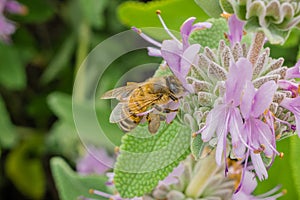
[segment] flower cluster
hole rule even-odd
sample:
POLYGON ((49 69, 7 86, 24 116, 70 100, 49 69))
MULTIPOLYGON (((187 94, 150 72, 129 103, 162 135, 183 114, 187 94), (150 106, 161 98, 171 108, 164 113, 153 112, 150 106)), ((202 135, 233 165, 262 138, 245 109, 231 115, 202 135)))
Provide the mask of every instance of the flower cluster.
MULTIPOLYGON (((227 46, 225 41, 221 41, 217 50, 206 47, 200 53, 200 45, 190 45, 187 38, 196 25, 192 25, 194 18, 189 19, 181 26, 182 42, 170 33, 159 15, 164 27, 174 40, 165 40, 159 45, 160 49, 149 49, 149 54, 163 57, 173 73, 187 87, 192 86, 190 93, 181 102, 181 117, 184 122, 190 125, 192 130, 201 135, 203 141, 216 149, 216 161, 218 165, 225 163, 225 172, 228 173, 228 165, 226 161, 228 157, 241 160, 244 167, 240 184, 237 188, 238 192, 241 188, 248 169, 253 169, 260 181, 268 177, 267 169, 272 163, 276 155, 282 157, 283 153, 276 151, 276 140, 294 134, 296 129, 300 137, 299 127, 300 109, 299 84, 294 78, 300 78, 299 63, 291 68, 283 67, 284 58, 274 59, 270 57, 270 49, 263 47, 266 38, 264 32, 258 31, 254 37, 250 47, 240 43, 243 33, 244 23, 234 15, 230 16, 228 38, 231 44, 227 46)), ((206 24, 206 28, 210 27, 206 24)))
MULTIPOLYGON (((201 139, 201 147, 197 154, 187 160, 176 169, 175 180, 162 182, 149 194, 144 195, 144 199, 240 199, 275 199, 282 196, 284 192, 273 195, 279 188, 275 188, 266 194, 255 197, 252 193, 256 186, 256 176, 260 181, 268 178, 268 170, 271 166, 276 156, 283 157, 283 153, 276 150, 276 141, 296 134, 300 135, 300 74, 300 60, 292 67, 283 66, 284 58, 274 59, 270 57, 270 48, 264 48, 265 41, 278 41, 289 32, 291 27, 299 24, 299 3, 288 3, 281 1, 259 1, 248 0, 244 1, 221 1, 223 8, 238 14, 229 15, 228 24, 229 32, 224 34, 224 40, 219 41, 219 45, 216 49, 208 46, 201 47, 201 41, 192 42, 190 37, 193 32, 211 28, 212 24, 207 22, 194 24, 195 18, 191 17, 184 22, 180 29, 181 38, 179 39, 171 33, 161 16, 161 12, 157 11, 158 18, 171 39, 159 42, 149 37, 136 27, 131 28, 155 47, 148 47, 149 56, 163 57, 163 66, 168 67, 181 83, 187 92, 178 103, 170 101, 169 107, 180 112, 169 113, 165 119, 168 124, 177 116, 179 121, 190 126, 192 138, 191 148, 193 154, 193 141, 201 139), (260 25, 255 28, 251 44, 241 43, 243 36, 254 20, 260 25), (208 149, 212 149, 207 158, 201 159, 197 157, 208 149), (278 38, 270 33, 278 34, 281 29, 283 34, 278 38), (255 8, 259 9, 259 14, 255 16, 255 8)), ((113 199, 123 199, 118 196, 109 197, 113 199)))
POLYGON ((12 21, 6 18, 5 15, 7 13, 15 14, 19 14, 23 15, 27 13, 27 8, 16 1, 14 0, 0 0, 0 40, 4 41, 5 42, 9 42, 10 40, 10 35, 14 33, 16 29, 15 23, 12 21))

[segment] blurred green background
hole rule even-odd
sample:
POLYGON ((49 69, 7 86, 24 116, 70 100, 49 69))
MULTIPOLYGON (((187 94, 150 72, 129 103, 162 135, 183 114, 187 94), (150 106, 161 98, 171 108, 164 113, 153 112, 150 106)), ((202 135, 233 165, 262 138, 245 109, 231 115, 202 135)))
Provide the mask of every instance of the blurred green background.
MULTIPOLYGON (((58 174, 66 171, 66 178, 79 184, 97 182, 91 176, 91 180, 83 180, 74 173, 75 163, 84 152, 84 147, 80 141, 73 121, 72 110, 72 89, 75 76, 81 64, 91 50, 105 39, 129 28, 134 25, 138 27, 162 27, 154 11, 160 8, 164 19, 170 29, 178 30, 183 21, 191 16, 197 17, 197 21, 204 21, 209 18, 193 0, 135 1, 109 0, 22 0, 18 1, 29 9, 26 16, 8 15, 9 18, 17 23, 17 30, 12 36, 12 44, 6 44, 0 43, 0 157, 0 199, 58 199, 65 193, 75 191, 62 191, 61 185, 54 182, 53 173, 58 174), (50 159, 57 156, 63 158, 52 165, 61 167, 51 171, 50 159)), ((278 150, 285 153, 284 159, 277 159, 269 174, 270 178, 262 183, 257 192, 262 193, 281 183, 288 191, 287 195, 281 199, 298 199, 300 185, 298 152, 300 143, 294 136, 279 143, 278 150)), ((147 63, 157 63, 162 62, 160 58, 149 57, 146 50, 139 50, 127 54, 119 58, 111 64, 100 81, 98 89, 99 94, 114 87, 122 76, 135 66, 147 63)), ((287 66, 292 66, 299 57, 300 31, 294 30, 285 46, 270 46, 273 57, 285 57, 287 66)), ((108 102, 97 99, 96 107, 99 112, 99 121, 108 137, 115 145, 119 145, 123 134, 115 125, 107 123, 111 109, 108 102)), ((153 70, 138 74, 145 78, 152 76, 153 70)), ((107 146, 109 154, 113 154, 113 148, 107 146)), ((99 138, 99 145, 104 145, 99 138)), ((127 79, 133 78, 132 74, 127 79)), ((99 180, 105 179, 99 176, 99 180)), ((66 190, 73 188, 62 188, 66 190)))

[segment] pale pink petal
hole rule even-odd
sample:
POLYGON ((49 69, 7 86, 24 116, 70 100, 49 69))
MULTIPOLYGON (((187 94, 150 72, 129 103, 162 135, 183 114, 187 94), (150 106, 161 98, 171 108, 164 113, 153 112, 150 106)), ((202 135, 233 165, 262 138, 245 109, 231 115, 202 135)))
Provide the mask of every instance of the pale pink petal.
POLYGON ((251 160, 253 165, 255 169, 256 174, 260 181, 261 181, 268 178, 268 174, 263 162, 260 154, 256 154, 252 151, 250 151, 251 160))
POLYGON ((245 193, 247 194, 251 194, 255 189, 257 186, 258 185, 254 174, 253 173, 246 170, 245 173, 243 186, 241 190, 245 193))
POLYGON ((189 44, 188 39, 190 34, 192 30, 193 22, 194 22, 196 18, 195 17, 191 17, 187 19, 182 25, 180 29, 181 37, 182 37, 183 49, 186 49, 187 48, 189 44))
POLYGON ((299 96, 295 98, 285 98, 280 104, 280 105, 289 110, 294 114, 296 122, 296 130, 298 134, 299 138, 300 136, 300 96, 299 96))
POLYGON ((274 152, 270 146, 271 145, 274 143, 275 137, 272 133, 269 126, 260 120, 258 119, 254 119, 255 126, 253 127, 257 130, 252 130, 257 132, 255 137, 259 142, 259 143, 264 145, 265 147, 264 154, 265 152, 266 156, 270 157, 274 155, 274 152))
POLYGON ((277 84, 274 82, 276 81, 268 81, 261 86, 256 93, 254 98, 253 101, 254 101, 252 107, 252 115, 256 118, 260 116, 270 105, 273 99, 273 97, 277 89, 277 84))
POLYGON ((186 77, 189 72, 191 67, 194 62, 196 56, 197 56, 200 49, 200 45, 198 44, 194 44, 190 46, 183 52, 183 54, 181 60, 180 66, 180 70, 179 71, 183 77, 186 77))
POLYGON ((299 60, 294 67, 289 68, 286 72, 285 78, 288 79, 296 78, 300 78, 300 60, 299 60))
POLYGON ((225 112, 225 107, 221 105, 218 105, 210 111, 206 119, 206 126, 203 131, 202 134, 202 140, 205 142, 209 141, 215 134, 217 127, 221 124, 219 119, 225 118, 224 114, 225 116, 224 110, 225 112))
POLYGON ((252 105, 255 94, 255 90, 254 86, 251 81, 247 81, 246 84, 246 85, 242 99, 241 105, 240 106, 241 112, 244 118, 247 119, 250 117, 252 105))
POLYGON ((231 62, 227 79, 225 84, 226 88, 225 97, 225 102, 228 103, 233 103, 234 106, 238 106, 240 104, 240 100, 246 81, 253 79, 252 78, 252 64, 245 58, 241 58, 236 62, 238 63, 231 62))
POLYGON ((230 132, 232 140, 232 144, 233 150, 234 155, 238 157, 239 158, 243 158, 245 154, 246 149, 245 145, 241 142, 240 137, 243 137, 241 133, 243 130, 243 126, 242 128, 243 123, 242 120, 241 115, 238 108, 230 109, 229 133, 230 132))
POLYGON ((232 14, 228 21, 229 31, 228 38, 230 42, 231 46, 232 46, 236 43, 241 41, 243 34, 243 29, 245 22, 241 21, 237 18, 235 14, 232 14))
POLYGON ((182 52, 182 48, 176 41, 172 40, 165 40, 164 42, 163 40, 161 51, 162 56, 167 63, 171 70, 174 71, 180 72, 180 65, 182 52))

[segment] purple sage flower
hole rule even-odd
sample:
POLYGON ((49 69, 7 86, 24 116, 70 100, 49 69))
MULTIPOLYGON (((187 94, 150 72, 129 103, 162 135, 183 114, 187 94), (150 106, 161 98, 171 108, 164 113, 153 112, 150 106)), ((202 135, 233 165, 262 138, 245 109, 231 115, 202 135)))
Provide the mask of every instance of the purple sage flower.
POLYGON ((284 189, 282 192, 275 194, 280 188, 280 186, 278 186, 267 192, 263 194, 255 196, 252 194, 257 186, 257 182, 253 173, 246 171, 245 173, 244 184, 240 191, 236 193, 232 196, 232 200, 275 200, 282 196, 287 192, 284 189))
POLYGON ((268 177, 267 171, 261 157, 260 152, 264 152, 267 157, 272 157, 274 152, 279 155, 280 153, 276 150, 275 143, 275 135, 267 124, 263 122, 260 118, 263 114, 269 107, 272 103, 273 97, 277 89, 277 84, 273 81, 269 81, 263 84, 259 89, 255 90, 253 83, 249 81, 246 85, 240 108, 242 114, 245 121, 243 130, 241 130, 240 134, 240 138, 244 138, 240 141, 247 142, 243 144, 248 147, 248 151, 250 151, 251 160, 255 169, 255 171, 259 179, 262 180, 268 177))
POLYGON ((77 172, 80 174, 86 175, 95 173, 98 174, 103 174, 113 166, 115 160, 107 154, 106 150, 105 149, 97 148, 91 146, 89 147, 88 147, 86 155, 78 160, 76 166, 77 172))
POLYGON ((15 23, 5 17, 5 13, 18 14, 19 14, 23 15, 27 13, 27 8, 16 1, 14 0, 0 0, 0 40, 7 43, 10 42, 10 35, 14 33, 16 29, 15 23))

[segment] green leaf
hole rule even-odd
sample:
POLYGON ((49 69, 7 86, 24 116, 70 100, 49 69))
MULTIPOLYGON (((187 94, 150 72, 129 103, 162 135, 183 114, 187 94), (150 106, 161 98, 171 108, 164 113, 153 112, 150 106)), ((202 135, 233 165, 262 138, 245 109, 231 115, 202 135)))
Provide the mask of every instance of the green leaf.
POLYGON ((76 39, 74 35, 74 34, 68 36, 56 54, 52 59, 50 63, 44 73, 41 78, 42 83, 45 84, 49 83, 51 81, 56 78, 63 69, 68 66, 69 63, 71 59, 72 54, 74 51, 75 43, 76 39))
POLYGON ((148 131, 147 126, 140 125, 130 133, 125 135, 122 139, 122 144, 120 147, 120 154, 117 160, 114 171, 115 175, 114 180, 117 189, 121 196, 125 198, 131 198, 137 196, 141 196, 145 193, 149 192, 157 185, 160 180, 162 180, 190 153, 190 138, 191 132, 190 128, 183 125, 175 120, 173 123, 168 125, 164 123, 163 124, 155 135, 151 135, 148 131))
POLYGON ((104 134, 99 134, 99 124, 95 124, 89 119, 90 113, 99 113, 97 116, 100 124, 100 120, 104 129, 108 127, 107 123, 109 116, 110 111, 103 104, 97 104, 96 110, 92 110, 91 106, 86 106, 91 102, 83 102, 79 104, 74 102, 74 106, 76 106, 76 110, 80 113, 80 119, 81 123, 80 131, 76 130, 75 123, 73 117, 72 103, 72 99, 70 95, 59 92, 52 92, 48 97, 48 104, 51 110, 58 116, 59 120, 53 127, 50 132, 51 132, 49 144, 53 147, 58 146, 64 155, 74 157, 74 150, 72 149, 72 145, 75 146, 81 142, 86 144, 104 147, 113 153, 115 147, 111 144, 119 144, 122 133, 118 132, 115 132, 111 129, 105 129, 104 134), (100 112, 96 112, 100 109, 102 110, 100 112), (103 121, 103 119, 107 119, 107 121, 103 121))
POLYGON ((300 197, 300 162, 299 158, 300 152, 300 141, 299 137, 295 136, 292 136, 290 140, 290 157, 291 173, 293 178, 292 180, 294 181, 295 193, 297 193, 298 196, 293 199, 299 199, 300 197))
POLYGON ((209 0, 211 1, 203 0, 195 0, 196 3, 210 16, 215 18, 219 18, 223 11, 219 3, 219 0, 209 0))
POLYGON ((104 9, 105 9, 108 2, 107 0, 100 0, 102 1, 96 0, 79 0, 79 4, 84 17, 90 25, 91 25, 96 28, 100 28, 104 26, 105 22, 104 9))
POLYGON ((221 40, 225 40, 224 35, 224 33, 228 33, 228 28, 227 21, 223 18, 220 18, 216 19, 209 19, 208 22, 212 23, 212 27, 208 29, 201 30, 193 32, 190 36, 190 42, 193 43, 197 43, 204 47, 205 46, 207 46, 211 48, 218 48, 220 39, 221 40))
POLYGON ((17 21, 32 23, 41 23, 46 21, 50 19, 55 13, 54 6, 47 1, 45 0, 29 0, 31 1, 25 0, 19 0, 20 3, 27 7, 28 11, 28 13, 23 16, 15 16, 13 17, 17 19, 17 21))
POLYGON ((300 44, 299 42, 298 49, 296 60, 299 60, 300 58, 300 44))
POLYGON ((82 196, 86 198, 94 198, 106 200, 108 199, 102 197, 89 194, 89 189, 96 189, 104 192, 108 192, 105 183, 107 181, 107 177, 98 175, 81 176, 74 172, 68 165, 64 160, 58 157, 55 157, 50 160, 51 169, 54 180, 59 193, 60 199, 63 200, 75 200, 82 196))
POLYGON ((38 134, 28 136, 25 141, 17 147, 10 152, 7 157, 5 165, 5 170, 7 175, 14 184, 23 194, 31 199, 42 199, 45 192, 46 184, 43 166, 42 163, 41 156, 43 149, 43 137, 38 134))
POLYGON ((284 156, 282 159, 277 156, 272 166, 268 171, 269 176, 267 180, 261 181, 263 182, 258 181, 258 186, 256 187, 255 194, 259 195, 264 193, 270 190, 278 185, 282 185, 282 189, 286 189, 288 193, 279 199, 283 200, 298 199, 297 193, 300 191, 296 189, 295 181, 294 172, 292 165, 299 171, 299 154, 295 155, 291 147, 292 146, 291 141, 299 138, 295 137, 290 137, 277 143, 277 150, 280 152, 284 152, 284 156))
POLYGON ((16 131, 15 128, 11 122, 9 115, 9 114, 6 109, 5 104, 3 100, 0 95, 0 125, 1 129, 0 134, 0 144, 1 148, 10 148, 16 144, 18 136, 16 131))
POLYGON ((12 45, 6 45, 2 43, 0 43, 0 58, 1 62, 0 69, 0 83, 9 89, 21 89, 25 87, 26 85, 25 67, 23 66, 18 50, 12 45))
POLYGON ((198 160, 201 156, 205 146, 205 144, 202 139, 201 136, 201 134, 197 134, 195 138, 194 136, 191 141, 191 152, 195 159, 196 160, 198 160))
POLYGON ((59 92, 52 92, 48 97, 48 104, 50 108, 60 119, 70 123, 73 124, 72 108, 71 97, 70 95, 59 92))
POLYGON ((200 21, 204 21, 209 18, 206 13, 197 7, 193 0, 166 0, 164 1, 153 1, 146 3, 137 2, 131 1, 126 2, 122 4, 118 7, 118 15, 121 22, 130 27, 132 26, 141 27, 162 27, 162 26, 156 14, 156 10, 161 10, 161 14, 169 29, 178 30, 184 21, 189 17, 194 16, 200 21))

